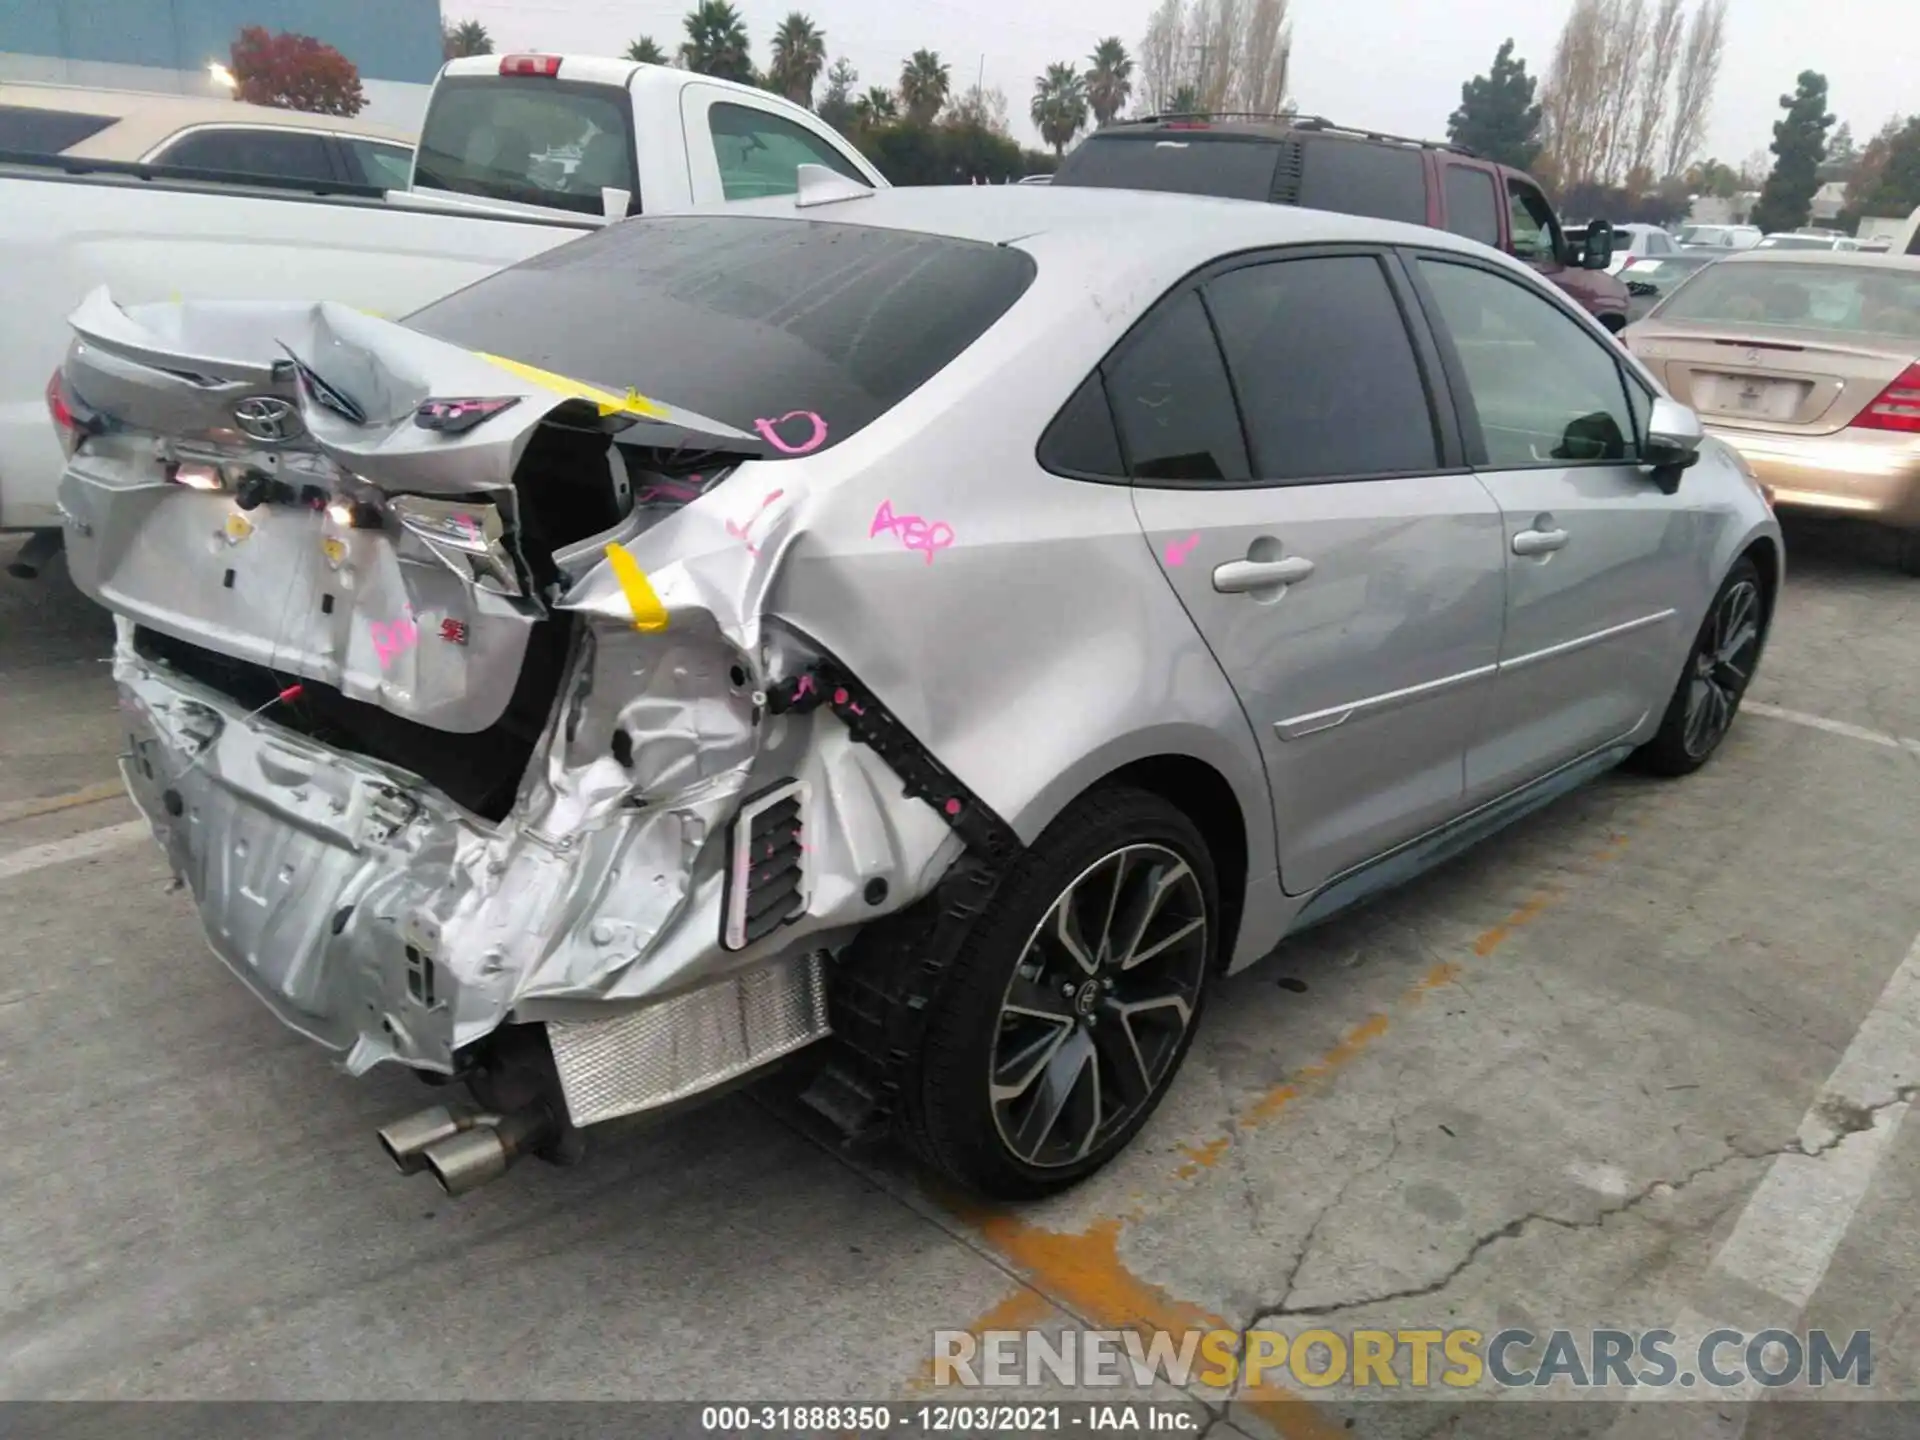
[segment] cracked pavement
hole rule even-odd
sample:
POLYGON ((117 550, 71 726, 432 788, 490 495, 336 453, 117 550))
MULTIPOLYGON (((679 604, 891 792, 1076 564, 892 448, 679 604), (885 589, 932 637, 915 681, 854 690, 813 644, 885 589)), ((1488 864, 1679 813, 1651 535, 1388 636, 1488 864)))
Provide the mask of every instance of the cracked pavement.
MULTIPOLYGON (((987 1211, 939 1194, 895 1154, 846 1155, 777 1082, 609 1141, 571 1171, 533 1165, 457 1203, 390 1171, 372 1130, 429 1098, 405 1076, 349 1081, 267 1015, 213 962, 150 846, 134 845, 0 882, 0 1099, 12 1142, 0 1156, 10 1215, 0 1234, 0 1397, 923 1399, 934 1330, 1223 1327, 1228 1329, 1677 1328, 1690 1307, 1731 1306, 1755 1324, 1875 1331, 1875 1393, 1920 1398, 1920 1126, 1877 1130, 1920 1092, 1919 1065, 1878 1091, 1827 1095, 1824 1088, 1920 932, 1920 771, 1911 752, 1749 714, 1707 771, 1676 784, 1615 775, 1558 803, 1412 887, 1308 934, 1218 990, 1180 1082, 1127 1156, 1080 1190, 1039 1207, 987 1211), (1874 1143, 1884 1150, 1802 1313, 1726 1285, 1715 1260, 1777 1161, 1843 1168, 1874 1143)), ((57 575, 38 588, 0 581, 0 857, 132 819, 124 800, 86 797, 113 780, 114 721, 105 624, 57 575)), ((1788 592, 1752 700, 1897 736, 1920 737, 1920 584, 1895 572, 1875 536, 1794 526, 1788 592)), ((1392 1406, 1274 1376, 1308 1403, 1158 1387, 1212 1436, 1548 1436, 1609 1433, 1611 1410, 1480 1405, 1442 1386, 1392 1406)), ((1051 1381, 991 1399, 1066 1397, 1051 1381)))

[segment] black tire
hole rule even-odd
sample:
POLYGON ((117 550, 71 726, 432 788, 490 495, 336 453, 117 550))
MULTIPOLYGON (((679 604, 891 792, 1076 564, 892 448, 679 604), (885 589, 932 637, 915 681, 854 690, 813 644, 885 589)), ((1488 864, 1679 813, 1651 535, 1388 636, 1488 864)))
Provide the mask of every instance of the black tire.
POLYGON ((1064 811, 1010 869, 989 908, 975 919, 929 1009, 920 1056, 902 1086, 900 1119, 906 1140, 929 1165, 960 1186, 997 1200, 1032 1199, 1066 1189, 1101 1168, 1127 1145, 1170 1087, 1196 1030, 1220 945, 1218 884, 1211 858, 1196 826, 1172 804, 1152 793, 1114 786, 1091 793, 1064 811), (1088 940, 1085 918, 1100 906, 1094 890, 1111 869, 1117 886, 1098 940, 1088 940), (1115 947, 1130 936, 1129 952, 1149 952, 1139 964, 1124 968, 1115 947), (1057 933, 1066 930, 1097 965, 1089 971, 1057 933), (1159 908, 1134 925, 1154 885, 1160 886, 1159 908), (1155 994, 1184 996, 1184 1028, 1173 1034, 1182 1006, 1155 994), (1122 1052, 1140 1061, 1137 1069, 1113 1070, 1122 1052), (1065 1093, 1047 1118, 1048 1086, 1065 1093), (1122 1102, 1106 1116, 1108 1090, 1122 1102), (1201 928, 1183 930, 1197 909, 1201 928))
POLYGON ((1636 768, 1659 776, 1678 777, 1698 771, 1718 748, 1732 724, 1752 675, 1765 639, 1768 617, 1759 568, 1750 558, 1742 557, 1730 570, 1709 606, 1656 736, 1633 755, 1636 768))
POLYGON ((1920 576, 1920 530, 1903 530, 1895 532, 1895 556, 1898 569, 1910 576, 1920 576))

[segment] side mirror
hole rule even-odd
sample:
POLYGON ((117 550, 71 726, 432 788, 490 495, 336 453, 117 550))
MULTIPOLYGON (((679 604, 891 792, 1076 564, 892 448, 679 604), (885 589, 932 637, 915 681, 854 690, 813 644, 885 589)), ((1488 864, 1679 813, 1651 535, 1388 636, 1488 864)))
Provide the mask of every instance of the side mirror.
POLYGON ((1590 270, 1606 270, 1610 264, 1615 246, 1613 229, 1609 222, 1602 220, 1595 220, 1588 225, 1581 262, 1581 267, 1590 270))
POLYGON ((1704 437, 1704 429, 1696 412, 1663 395, 1654 400, 1641 457, 1642 464, 1650 469, 1655 482, 1663 492, 1670 495, 1677 492, 1682 473, 1699 460, 1699 447, 1704 437))

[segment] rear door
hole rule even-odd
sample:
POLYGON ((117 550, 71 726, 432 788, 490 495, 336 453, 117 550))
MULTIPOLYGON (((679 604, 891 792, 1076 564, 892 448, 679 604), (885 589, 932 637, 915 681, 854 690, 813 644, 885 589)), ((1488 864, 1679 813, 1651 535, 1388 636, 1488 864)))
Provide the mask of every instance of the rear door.
POLYGON ((1446 213, 1445 229, 1497 249, 1501 247, 1500 209, 1502 204, 1496 172, 1485 166, 1449 158, 1443 161, 1443 189, 1446 213))
POLYGON ((1234 264, 1172 293, 1111 358, 1104 375, 1132 477, 1138 515, 1162 570, 1235 687, 1261 741, 1278 818, 1282 881, 1300 895, 1451 818, 1461 806, 1463 755, 1496 663, 1503 588, 1499 508, 1463 464, 1452 425, 1430 394, 1438 363, 1407 317, 1412 298, 1393 258, 1361 247, 1286 252, 1234 264))
POLYGON ((1468 455, 1501 508, 1507 603, 1504 631, 1489 707, 1466 755, 1466 801, 1482 803, 1626 736, 1670 693, 1682 622, 1674 599, 1692 589, 1698 521, 1686 496, 1663 496, 1637 461, 1652 396, 1622 365, 1615 347, 1569 313, 1556 298, 1498 265, 1425 252, 1412 261, 1451 378, 1468 455))

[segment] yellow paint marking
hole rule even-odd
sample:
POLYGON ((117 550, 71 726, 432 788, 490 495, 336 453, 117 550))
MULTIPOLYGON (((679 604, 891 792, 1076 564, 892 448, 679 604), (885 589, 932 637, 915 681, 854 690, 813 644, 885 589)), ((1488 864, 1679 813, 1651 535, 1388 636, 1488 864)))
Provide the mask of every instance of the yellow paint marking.
POLYGON ((125 795, 125 787, 119 780, 95 784, 67 794, 39 799, 0 804, 0 823, 8 823, 119 798, 125 795))
POLYGON ((631 388, 622 396, 565 376, 503 357, 483 352, 475 352, 479 357, 504 369, 522 379, 568 398, 584 399, 596 404, 602 416, 628 412, 647 418, 665 418, 666 410, 631 388))
POLYGON ((1202 1144, 1182 1147, 1182 1152, 1189 1157, 1187 1163, 1182 1164, 1176 1173, 1178 1178, 1187 1179, 1203 1170, 1213 1168, 1231 1147, 1231 1140, 1224 1135, 1202 1144))
POLYGON ((609 563, 630 607, 635 628, 642 631, 661 631, 668 627, 668 613, 635 558, 618 542, 606 544, 605 551, 609 563))

